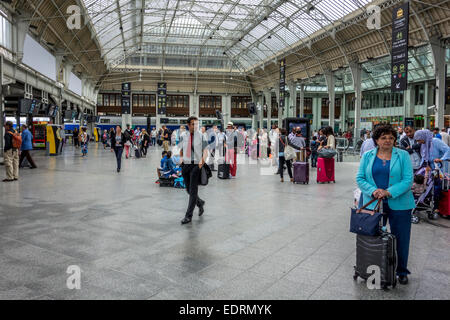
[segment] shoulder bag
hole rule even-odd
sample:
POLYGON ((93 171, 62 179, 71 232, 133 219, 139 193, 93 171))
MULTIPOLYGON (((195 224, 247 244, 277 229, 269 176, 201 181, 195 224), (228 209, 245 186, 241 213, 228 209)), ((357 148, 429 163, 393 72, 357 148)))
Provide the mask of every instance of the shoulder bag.
POLYGON ((382 199, 374 199, 369 202, 359 209, 353 208, 351 209, 350 232, 355 233, 361 235, 372 236, 376 236, 380 234, 380 227, 382 215, 381 211, 382 209, 382 199), (376 201, 378 201, 373 211, 365 208, 376 201))
POLYGON ((288 146, 287 139, 285 144, 281 138, 281 137, 279 138, 284 147, 284 158, 287 160, 291 160, 295 158, 296 158, 296 154, 294 148, 292 148, 289 144, 288 146))

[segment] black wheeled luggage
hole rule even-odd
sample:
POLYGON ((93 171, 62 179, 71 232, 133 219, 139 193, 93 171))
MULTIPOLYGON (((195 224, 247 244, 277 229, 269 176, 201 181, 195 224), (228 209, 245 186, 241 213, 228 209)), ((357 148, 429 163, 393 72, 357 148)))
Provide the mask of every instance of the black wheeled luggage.
POLYGON ((135 148, 135 157, 138 158, 136 159, 141 158, 141 152, 139 148, 135 148))
POLYGON ((226 163, 223 163, 218 165, 218 178, 221 179, 229 179, 230 177, 230 165, 226 163))
POLYGON ((384 231, 380 236, 368 236, 357 234, 356 241, 356 262, 354 280, 360 277, 365 280, 366 280, 372 275, 373 271, 367 269, 371 266, 377 266, 380 268, 381 282, 381 286, 384 290, 390 287, 395 288, 397 280, 396 275, 397 262, 396 239, 394 235, 384 231))
POLYGON ((167 177, 169 178, 164 177, 160 177, 159 180, 159 186, 162 187, 174 187, 175 181, 176 180, 172 177, 167 177))

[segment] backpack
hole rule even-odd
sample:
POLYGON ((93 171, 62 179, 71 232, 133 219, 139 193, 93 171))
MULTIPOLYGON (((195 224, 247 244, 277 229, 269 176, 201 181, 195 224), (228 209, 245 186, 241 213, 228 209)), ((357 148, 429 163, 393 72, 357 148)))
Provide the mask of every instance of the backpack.
POLYGON ((10 132, 9 132, 12 136, 12 147, 15 149, 20 149, 22 144, 22 139, 21 135, 17 134, 16 130, 15 132, 14 130, 14 134, 10 132))

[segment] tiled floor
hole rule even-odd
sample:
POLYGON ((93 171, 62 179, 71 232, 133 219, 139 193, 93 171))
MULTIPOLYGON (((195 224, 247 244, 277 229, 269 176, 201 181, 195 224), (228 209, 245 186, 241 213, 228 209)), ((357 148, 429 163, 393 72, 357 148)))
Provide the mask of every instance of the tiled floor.
POLYGON ((0 184, 0 299, 450 299, 450 230, 424 223, 413 226, 409 266, 412 272, 409 285, 389 291, 370 290, 361 282, 355 283, 352 278, 355 255, 355 236, 348 232, 349 215, 357 163, 338 163, 336 169, 337 184, 319 185, 315 184, 315 172, 311 172, 311 184, 305 185, 281 184, 277 176, 260 169, 256 164, 240 164, 237 178, 225 181, 214 178, 207 187, 201 187, 200 195, 207 201, 205 215, 199 219, 196 214, 191 225, 180 226, 187 203, 187 194, 183 190, 160 188, 155 183, 160 151, 152 150, 146 159, 125 159, 121 174, 115 173, 115 160, 112 153, 91 144, 88 158, 82 158, 69 146, 62 157, 45 157, 42 152, 34 152, 39 168, 35 170, 22 169, 20 182, 0 184), (69 276, 66 272, 69 265, 77 265, 82 269, 80 290, 68 290, 66 283, 69 276))

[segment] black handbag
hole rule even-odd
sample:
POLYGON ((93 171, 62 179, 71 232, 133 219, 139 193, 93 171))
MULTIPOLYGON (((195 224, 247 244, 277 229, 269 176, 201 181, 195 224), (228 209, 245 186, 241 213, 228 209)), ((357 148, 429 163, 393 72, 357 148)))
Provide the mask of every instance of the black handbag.
POLYGON ((210 178, 212 177, 212 172, 210 168, 207 164, 204 164, 201 169, 200 174, 199 181, 199 185, 207 186, 209 179, 210 178))
POLYGON ((376 236, 380 234, 381 228, 380 224, 381 222, 382 214, 380 211, 382 207, 382 199, 374 199, 359 209, 353 208, 351 209, 350 232, 362 235, 371 236, 376 236), (378 200, 374 210, 367 210, 366 207, 368 206, 378 200))

